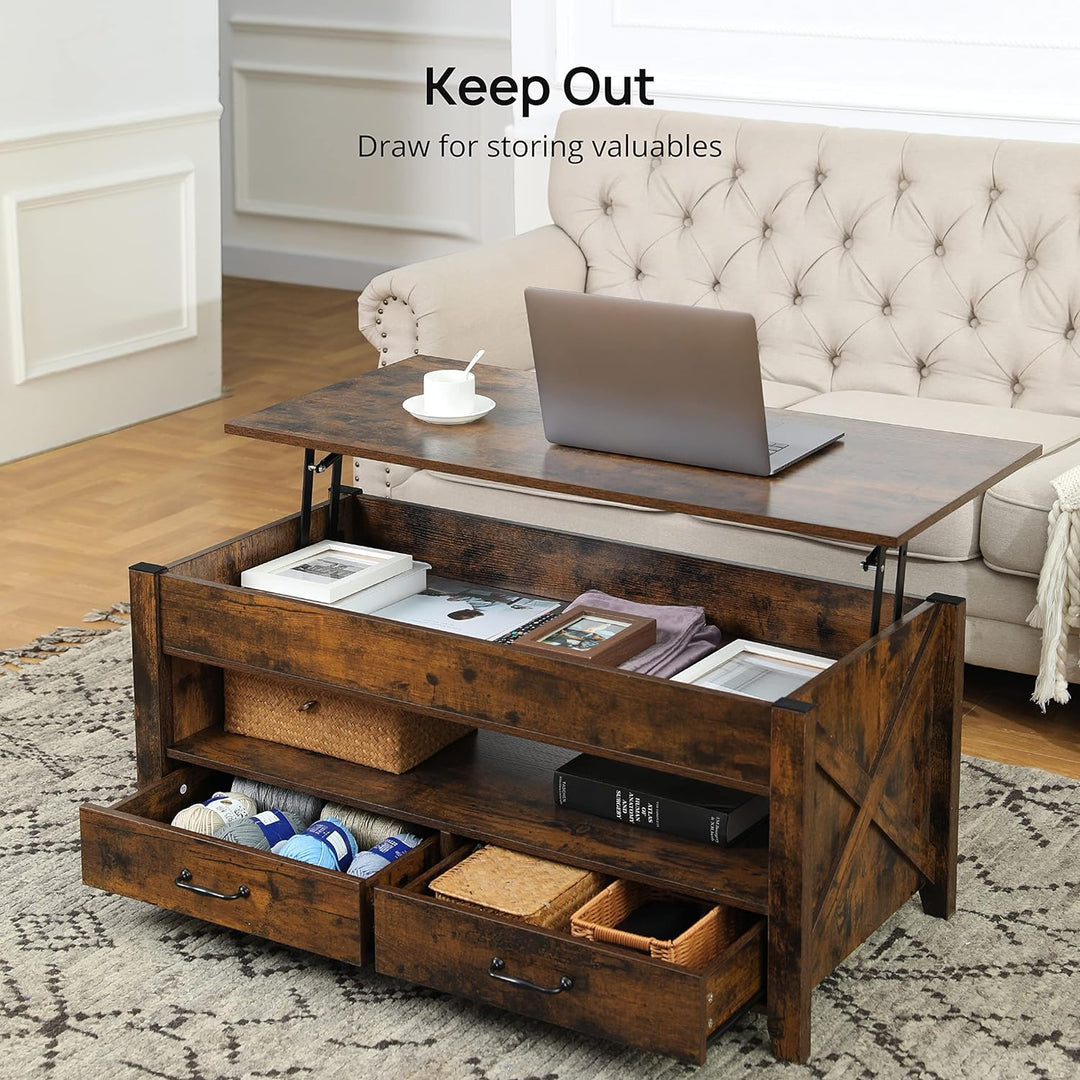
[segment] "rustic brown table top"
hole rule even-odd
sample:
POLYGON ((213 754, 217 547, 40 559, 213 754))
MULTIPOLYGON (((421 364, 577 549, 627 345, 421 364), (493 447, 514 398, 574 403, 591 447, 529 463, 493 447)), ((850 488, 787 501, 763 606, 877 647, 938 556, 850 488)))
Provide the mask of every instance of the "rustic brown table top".
POLYGON ((853 542, 899 546, 1022 465, 1040 456, 1040 445, 840 418, 846 438, 771 478, 753 476, 552 445, 544 437, 534 376, 527 372, 477 365, 477 391, 496 400, 497 407, 481 421, 461 426, 433 426, 414 419, 401 408, 405 399, 422 392, 422 373, 455 363, 417 356, 226 423, 225 432, 307 448, 474 477, 853 542))

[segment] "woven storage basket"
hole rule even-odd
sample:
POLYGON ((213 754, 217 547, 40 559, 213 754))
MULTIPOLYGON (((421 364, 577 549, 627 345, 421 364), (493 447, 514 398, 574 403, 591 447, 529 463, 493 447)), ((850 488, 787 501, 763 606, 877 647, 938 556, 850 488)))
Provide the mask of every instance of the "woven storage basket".
POLYGON ((658 891, 642 884, 621 880, 615 881, 574 913, 571 920, 571 932, 575 936, 635 949, 662 960, 690 968, 702 969, 718 957, 739 935, 743 928, 743 917, 737 910, 723 907, 714 907, 674 940, 666 941, 615 929, 616 925, 648 900, 673 898, 671 894, 658 891))
POLYGON ((232 733, 259 738, 340 758, 391 773, 403 773, 452 742, 475 730, 472 726, 434 718, 380 702, 327 691, 315 691, 276 679, 228 671, 224 672, 225 730, 232 733))
POLYGON ((478 912, 494 912, 515 920, 549 928, 567 928, 571 914, 603 888, 604 880, 600 875, 493 846, 486 846, 478 850, 433 880, 429 887, 437 897, 478 912))

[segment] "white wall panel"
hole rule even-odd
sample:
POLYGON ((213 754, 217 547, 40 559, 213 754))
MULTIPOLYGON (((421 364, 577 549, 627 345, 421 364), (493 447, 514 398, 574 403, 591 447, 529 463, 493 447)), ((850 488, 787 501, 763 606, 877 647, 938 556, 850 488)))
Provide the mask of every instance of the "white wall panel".
POLYGON ((215 399, 221 393, 221 312, 217 0, 152 0, 57 0, 33 4, 0 1, 0 354, 0 463, 215 399))
POLYGON ((442 159, 433 153, 424 159, 359 158, 358 139, 362 133, 380 138, 435 139, 444 132, 480 144, 501 136, 510 120, 509 110, 493 106, 471 108, 424 104, 425 68, 446 65, 488 76, 509 70, 509 12, 506 0, 464 0, 453 7, 407 1, 391 5, 352 0, 222 0, 222 93, 228 119, 223 128, 223 260, 226 273, 360 289, 374 273, 391 266, 439 255, 511 234, 513 215, 513 167, 508 161, 442 159))
MULTIPOLYGON (((233 109, 235 205, 237 212, 397 230, 478 241, 482 230, 480 199, 474 171, 436 165, 439 137, 446 125, 424 101, 424 79, 396 78, 256 64, 233 64, 233 109), (394 116, 398 129, 391 133, 413 143, 426 143, 432 152, 421 160, 387 157, 359 158, 359 132, 351 139, 358 117, 394 116), (320 125, 310 123, 312 116, 320 117, 320 125)), ((480 138, 480 119, 471 111, 457 130, 463 138, 480 138)))
POLYGON ((197 335, 195 264, 194 168, 188 164, 140 175, 84 177, 75 185, 12 193, 4 198, 10 241, 14 383, 180 341, 197 335))
POLYGON ((85 125, 97 126, 108 119, 127 120, 138 114, 156 118, 167 112, 188 113, 214 102, 218 59, 214 0, 94 0, 0 1, 0 134, 7 136, 69 130, 85 125))
POLYGON ((215 398, 221 386, 218 112, 199 110, 184 118, 169 112, 157 124, 145 116, 127 125, 113 120, 70 133, 51 133, 0 142, 0 461, 21 457, 215 398))

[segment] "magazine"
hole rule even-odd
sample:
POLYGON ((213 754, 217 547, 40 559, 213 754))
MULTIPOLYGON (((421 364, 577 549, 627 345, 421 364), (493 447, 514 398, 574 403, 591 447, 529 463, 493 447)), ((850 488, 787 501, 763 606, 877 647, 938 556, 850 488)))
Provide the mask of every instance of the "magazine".
POLYGON ((443 630, 493 642, 557 612, 564 606, 562 602, 528 595, 517 591, 429 575, 427 589, 377 611, 378 616, 429 628, 443 630))

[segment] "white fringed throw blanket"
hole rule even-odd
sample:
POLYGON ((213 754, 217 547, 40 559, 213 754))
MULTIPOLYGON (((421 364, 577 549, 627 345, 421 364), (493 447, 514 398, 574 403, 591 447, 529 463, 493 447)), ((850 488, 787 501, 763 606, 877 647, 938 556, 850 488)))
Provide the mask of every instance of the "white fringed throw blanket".
POLYGON ((1044 710, 1050 699, 1065 705, 1070 699, 1066 674, 1069 632, 1080 628, 1080 466, 1071 469, 1051 482, 1058 496, 1049 513, 1047 549, 1039 580, 1036 604, 1027 620, 1030 625, 1043 630, 1040 666, 1032 699, 1044 710))

